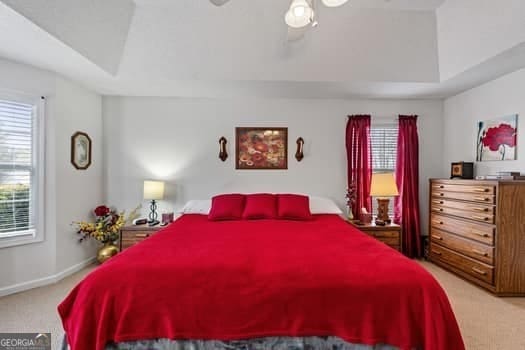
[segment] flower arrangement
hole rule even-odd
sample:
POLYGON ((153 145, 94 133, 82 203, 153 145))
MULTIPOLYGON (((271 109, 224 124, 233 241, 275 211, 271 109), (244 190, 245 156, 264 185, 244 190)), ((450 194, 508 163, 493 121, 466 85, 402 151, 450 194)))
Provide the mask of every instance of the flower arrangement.
POLYGON ((355 183, 352 182, 347 189, 346 196, 346 201, 348 209, 348 218, 349 220, 353 220, 354 218, 352 210, 352 208, 356 201, 357 193, 357 189, 355 183))
MULTIPOLYGON (((95 222, 87 222, 83 221, 72 223, 77 226, 77 234, 82 235, 79 239, 80 242, 91 237, 104 244, 116 242, 120 236, 120 230, 126 222, 124 211, 119 213, 114 208, 110 208, 104 205, 100 206, 96 207, 93 213, 95 217, 95 222)), ((137 216, 138 207, 133 210, 128 218, 129 221, 137 216)))
POLYGON ((347 206, 351 208, 355 203, 356 201, 357 191, 356 186, 353 182, 352 185, 351 183, 348 189, 347 187, 346 200, 347 206))

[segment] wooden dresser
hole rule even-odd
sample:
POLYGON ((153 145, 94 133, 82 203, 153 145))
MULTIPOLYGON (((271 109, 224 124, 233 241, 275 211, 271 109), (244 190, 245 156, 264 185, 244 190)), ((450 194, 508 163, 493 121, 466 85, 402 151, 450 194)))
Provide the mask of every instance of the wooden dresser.
POLYGON ((429 257, 431 261, 460 276, 500 296, 525 296, 525 181, 492 181, 431 179, 430 184, 430 219, 429 226, 430 238, 429 257))

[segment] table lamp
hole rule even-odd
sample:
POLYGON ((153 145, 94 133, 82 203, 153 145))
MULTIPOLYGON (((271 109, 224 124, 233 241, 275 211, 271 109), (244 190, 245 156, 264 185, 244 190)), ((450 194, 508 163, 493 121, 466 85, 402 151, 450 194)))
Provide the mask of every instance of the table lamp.
POLYGON ((388 212, 390 197, 398 196, 399 195, 396 183, 394 177, 394 173, 373 173, 372 176, 371 187, 371 191, 370 196, 377 197, 378 206, 378 210, 377 221, 382 221, 386 223, 391 223, 391 219, 389 217, 388 212))
POLYGON ((148 223, 150 227, 159 224, 158 217, 156 210, 157 210, 157 205, 156 200, 161 200, 164 196, 164 182, 160 181, 144 181, 144 185, 143 198, 146 200, 151 200, 150 205, 150 210, 148 223))

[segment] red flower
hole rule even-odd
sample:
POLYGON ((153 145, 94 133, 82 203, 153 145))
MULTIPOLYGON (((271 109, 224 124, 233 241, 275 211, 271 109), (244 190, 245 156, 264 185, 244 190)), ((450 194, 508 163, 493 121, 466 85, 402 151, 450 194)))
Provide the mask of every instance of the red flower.
POLYGON ((483 145, 487 147, 492 151, 498 151, 501 145, 506 145, 513 148, 516 144, 516 129, 511 126, 507 124, 501 124, 500 126, 496 127, 489 128, 485 135, 484 135, 482 139, 483 145))
POLYGON ((94 212, 97 217, 105 216, 106 215, 110 213, 110 208, 104 205, 102 205, 95 208, 94 212))

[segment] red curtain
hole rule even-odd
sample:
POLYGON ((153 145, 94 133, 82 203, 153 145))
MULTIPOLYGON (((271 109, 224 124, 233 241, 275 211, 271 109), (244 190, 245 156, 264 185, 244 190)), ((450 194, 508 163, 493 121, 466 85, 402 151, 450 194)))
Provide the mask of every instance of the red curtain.
POLYGON ((396 173, 396 181, 399 192, 399 196, 395 198, 395 209, 394 222, 402 225, 403 238, 402 241, 402 249, 404 254, 412 258, 421 256, 420 214, 419 207, 419 153, 417 123, 417 116, 399 116, 399 130, 397 146, 396 173))
POLYGON ((371 213, 371 206, 370 189, 372 172, 371 155, 371 144, 370 135, 371 115, 356 115, 354 116, 349 116, 346 129, 346 142, 348 166, 348 187, 355 184, 356 192, 356 201, 352 208, 353 215, 358 219, 361 208, 365 208, 371 213))

